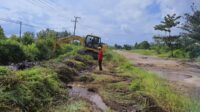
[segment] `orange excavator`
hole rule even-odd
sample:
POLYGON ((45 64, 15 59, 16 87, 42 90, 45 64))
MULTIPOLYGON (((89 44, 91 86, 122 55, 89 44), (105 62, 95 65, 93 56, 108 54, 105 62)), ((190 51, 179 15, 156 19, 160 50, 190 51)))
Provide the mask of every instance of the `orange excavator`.
POLYGON ((64 43, 69 44, 71 42, 75 41, 79 41, 82 46, 84 46, 84 51, 85 53, 90 55, 95 59, 97 59, 98 47, 102 46, 100 47, 104 48, 102 49, 105 50, 107 45, 101 42, 101 38, 97 36, 93 35, 88 35, 84 38, 85 37, 75 36, 70 36, 58 39, 54 45, 54 53, 56 50, 59 46, 59 45, 64 43))

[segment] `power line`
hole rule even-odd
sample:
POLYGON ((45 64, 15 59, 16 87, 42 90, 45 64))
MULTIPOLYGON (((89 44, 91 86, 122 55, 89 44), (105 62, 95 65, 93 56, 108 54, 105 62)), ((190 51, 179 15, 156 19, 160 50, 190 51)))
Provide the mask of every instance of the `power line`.
POLYGON ((4 18, 0 18, 1 21, 10 22, 10 23, 19 24, 20 26, 19 33, 20 39, 21 37, 22 26, 22 22, 20 21, 16 21, 4 18))
POLYGON ((48 7, 49 8, 56 10, 58 9, 52 6, 52 5, 47 2, 46 2, 43 0, 39 0, 37 1, 44 5, 48 7))
POLYGON ((42 0, 28 0, 26 1, 34 6, 36 6, 42 9, 47 8, 45 9, 52 10, 56 11, 56 13, 54 14, 59 15, 60 18, 63 18, 63 15, 67 15, 67 13, 64 8, 63 8, 59 5, 57 5, 54 1, 42 0), (66 14, 63 14, 64 12, 66 14), (63 13, 61 13, 62 11, 63 13))
POLYGON ((67 28, 66 29, 69 27, 64 27, 60 28, 56 27, 58 28, 54 27, 56 28, 51 28, 47 26, 48 27, 43 27, 30 24, 24 23, 21 21, 17 21, 5 18, 0 18, 0 22, 1 21, 12 23, 20 25, 19 26, 19 36, 21 39, 22 35, 22 26, 33 27, 33 28, 37 28, 48 29, 46 28, 57 30, 63 30, 63 28, 67 28))
POLYGON ((46 27, 42 26, 34 25, 25 23, 21 21, 15 21, 10 19, 4 18, 0 18, 1 22, 2 21, 13 23, 16 24, 20 24, 20 23, 24 26, 38 28, 42 28, 46 29, 47 28, 53 29, 57 29, 70 28, 68 27, 61 27, 63 28, 55 27, 53 28, 52 26, 52 28, 48 26, 44 26, 46 27))
POLYGON ((52 9, 52 8, 42 2, 43 1, 37 0, 29 0, 26 2, 28 2, 35 6, 39 7, 43 9, 45 8, 52 9))
MULTIPOLYGON (((61 15, 63 15, 58 17, 60 17, 65 19, 67 19, 62 16, 66 14, 63 13, 66 13, 67 15, 67 13, 64 8, 57 4, 55 1, 51 0, 29 0, 26 2, 30 3, 35 6, 39 7, 43 9, 46 8, 56 11, 56 14, 61 15)), ((56 29, 61 29, 59 28, 53 28, 56 29)))
POLYGON ((42 1, 54 8, 58 10, 57 8, 58 8, 66 13, 65 9, 66 11, 66 9, 62 7, 62 6, 57 4, 55 1, 51 0, 44 0, 42 1))
MULTIPOLYGON (((60 11, 57 7, 53 6, 53 4, 57 5, 55 3, 51 1, 51 2, 44 0, 28 0, 28 2, 35 6, 36 5, 38 7, 43 8, 41 9, 46 8, 53 10, 52 9, 59 12, 60 11)), ((63 9, 63 11, 64 11, 64 10, 63 9)))
POLYGON ((76 32, 76 27, 78 20, 79 18, 80 20, 80 17, 74 16, 75 20, 72 20, 73 23, 74 21, 74 34, 73 32, 74 36, 76 32))
POLYGON ((0 18, 1 21, 9 22, 12 23, 19 24, 19 21, 15 21, 8 19, 4 18, 0 18))

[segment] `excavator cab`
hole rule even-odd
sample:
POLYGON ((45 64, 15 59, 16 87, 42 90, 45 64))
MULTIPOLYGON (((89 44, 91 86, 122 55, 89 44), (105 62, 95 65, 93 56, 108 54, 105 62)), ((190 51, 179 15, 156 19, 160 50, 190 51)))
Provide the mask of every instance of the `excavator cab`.
POLYGON ((101 44, 101 38, 97 36, 91 35, 87 35, 85 38, 85 47, 90 48, 97 50, 98 50, 98 48, 101 44))
POLYGON ((87 35, 85 38, 85 52, 90 55, 95 59, 97 59, 98 47, 101 46, 102 46, 101 39, 100 37, 92 35, 87 35))

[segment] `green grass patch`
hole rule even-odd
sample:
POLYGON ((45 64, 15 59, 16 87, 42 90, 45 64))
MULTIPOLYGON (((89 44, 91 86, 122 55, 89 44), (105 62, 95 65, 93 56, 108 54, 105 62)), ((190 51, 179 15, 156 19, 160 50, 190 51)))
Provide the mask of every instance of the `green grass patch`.
POLYGON ((11 70, 4 66, 0 66, 0 76, 7 75, 11 74, 11 70))
POLYGON ((72 101, 68 101, 67 103, 62 104, 55 107, 51 110, 49 111, 52 112, 92 112, 91 104, 87 102, 86 101, 79 98, 80 99, 75 98, 77 99, 73 99, 72 101))
POLYGON ((0 73, 2 73, 5 75, 0 75, 0 87, 1 85, 0 92, 0 110, 7 111, 17 111, 15 110, 24 111, 33 111, 31 112, 38 111, 42 111, 45 107, 47 108, 54 103, 54 101, 67 98, 66 93, 65 95, 66 90, 62 89, 61 82, 58 80, 57 75, 53 70, 45 68, 40 67, 36 67, 29 69, 28 69, 21 71, 11 71, 4 67, 0 67, 0 73))
POLYGON ((119 78, 114 76, 101 74, 91 74, 91 76, 94 80, 93 83, 101 83, 112 82, 116 82, 120 80, 119 78))
POLYGON ((150 50, 140 49, 134 49, 136 50, 131 50, 131 52, 140 54, 153 56, 164 57, 169 57, 170 56, 170 52, 163 52, 159 54, 154 50, 150 50))
POLYGON ((138 93, 142 95, 146 95, 154 99, 157 104, 165 110, 167 111, 174 112, 199 112, 200 110, 200 102, 190 98, 184 95, 179 92, 175 91, 171 86, 169 86, 168 82, 158 77, 153 73, 151 73, 137 67, 135 67, 122 56, 116 53, 112 52, 112 57, 110 61, 112 62, 114 58, 115 60, 117 59, 121 61, 115 61, 118 62, 118 66, 116 69, 117 72, 121 73, 122 76, 126 75, 134 77, 138 77, 136 78, 134 78, 129 87, 130 90, 132 90, 132 92, 138 93))
MULTIPOLYGON (((140 54, 152 56, 163 57, 171 57, 171 51, 165 51, 163 50, 159 52, 161 53, 156 52, 155 50, 151 50, 139 49, 135 49, 130 51, 131 52, 140 54)), ((174 54, 173 58, 184 59, 185 60, 190 59, 189 56, 189 54, 182 50, 178 49, 173 51, 173 56, 174 54)))

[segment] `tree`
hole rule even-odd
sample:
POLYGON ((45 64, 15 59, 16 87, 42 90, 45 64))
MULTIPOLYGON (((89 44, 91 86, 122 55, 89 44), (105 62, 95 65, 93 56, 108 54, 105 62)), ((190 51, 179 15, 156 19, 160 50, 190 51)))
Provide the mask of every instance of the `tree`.
POLYGON ((159 36, 154 36, 153 39, 154 37, 155 45, 154 43, 153 47, 158 54, 162 53, 161 52, 160 53, 161 49, 162 44, 163 46, 163 41, 161 37, 159 36))
POLYGON ((71 33, 67 31, 62 31, 64 32, 57 32, 56 35, 57 38, 61 38, 66 37, 71 35, 71 33))
POLYGON ((154 36, 154 38, 158 38, 162 37, 161 38, 170 49, 171 51, 171 55, 173 58, 174 54, 173 56, 174 44, 175 46, 177 39, 181 36, 171 36, 171 32, 172 28, 177 26, 177 25, 181 23, 177 20, 180 19, 181 16, 176 16, 176 14, 170 15, 168 13, 168 15, 164 17, 164 21, 161 21, 161 24, 157 25, 155 25, 154 29, 157 30, 161 31, 168 32, 168 36, 154 36))
POLYGON ((192 7, 192 14, 186 13, 185 16, 186 21, 183 26, 182 28, 185 32, 186 30, 186 35, 191 38, 195 40, 200 43, 200 10, 197 10, 194 5, 194 4, 190 7, 192 7))
POLYGON ((0 26, 0 39, 6 38, 5 37, 5 36, 3 28, 0 26))
POLYGON ((25 32, 21 39, 21 40, 24 45, 28 45, 33 43, 34 41, 34 34, 30 32, 25 32))
POLYGON ((155 26, 154 29, 157 30, 164 31, 169 33, 169 37, 170 36, 171 30, 171 28, 175 27, 179 24, 181 23, 178 21, 176 21, 182 17, 180 16, 176 16, 176 14, 171 15, 167 14, 168 15, 164 17, 164 21, 161 21, 161 24, 155 26))
POLYGON ((131 50, 132 48, 132 46, 127 44, 125 44, 123 48, 127 50, 131 50))
POLYGON ((22 49, 19 44, 20 43, 18 43, 11 41, 6 40, 2 40, 1 42, 0 40, 0 64, 6 65, 12 63, 17 63, 25 60, 25 55, 22 49))
POLYGON ((148 41, 144 41, 138 44, 136 42, 135 47, 135 48, 140 49, 150 49, 150 43, 149 45, 148 41))
POLYGON ((46 28, 48 29, 44 30, 43 30, 38 33, 37 36, 39 39, 55 39, 56 37, 56 31, 46 28))
POLYGON ((117 49, 121 49, 124 48, 120 45, 116 44, 113 46, 117 49))
POLYGON ((134 45, 134 48, 137 49, 138 45, 137 41, 134 45))
POLYGON ((15 35, 11 35, 9 39, 10 39, 14 41, 20 42, 20 38, 15 35))

